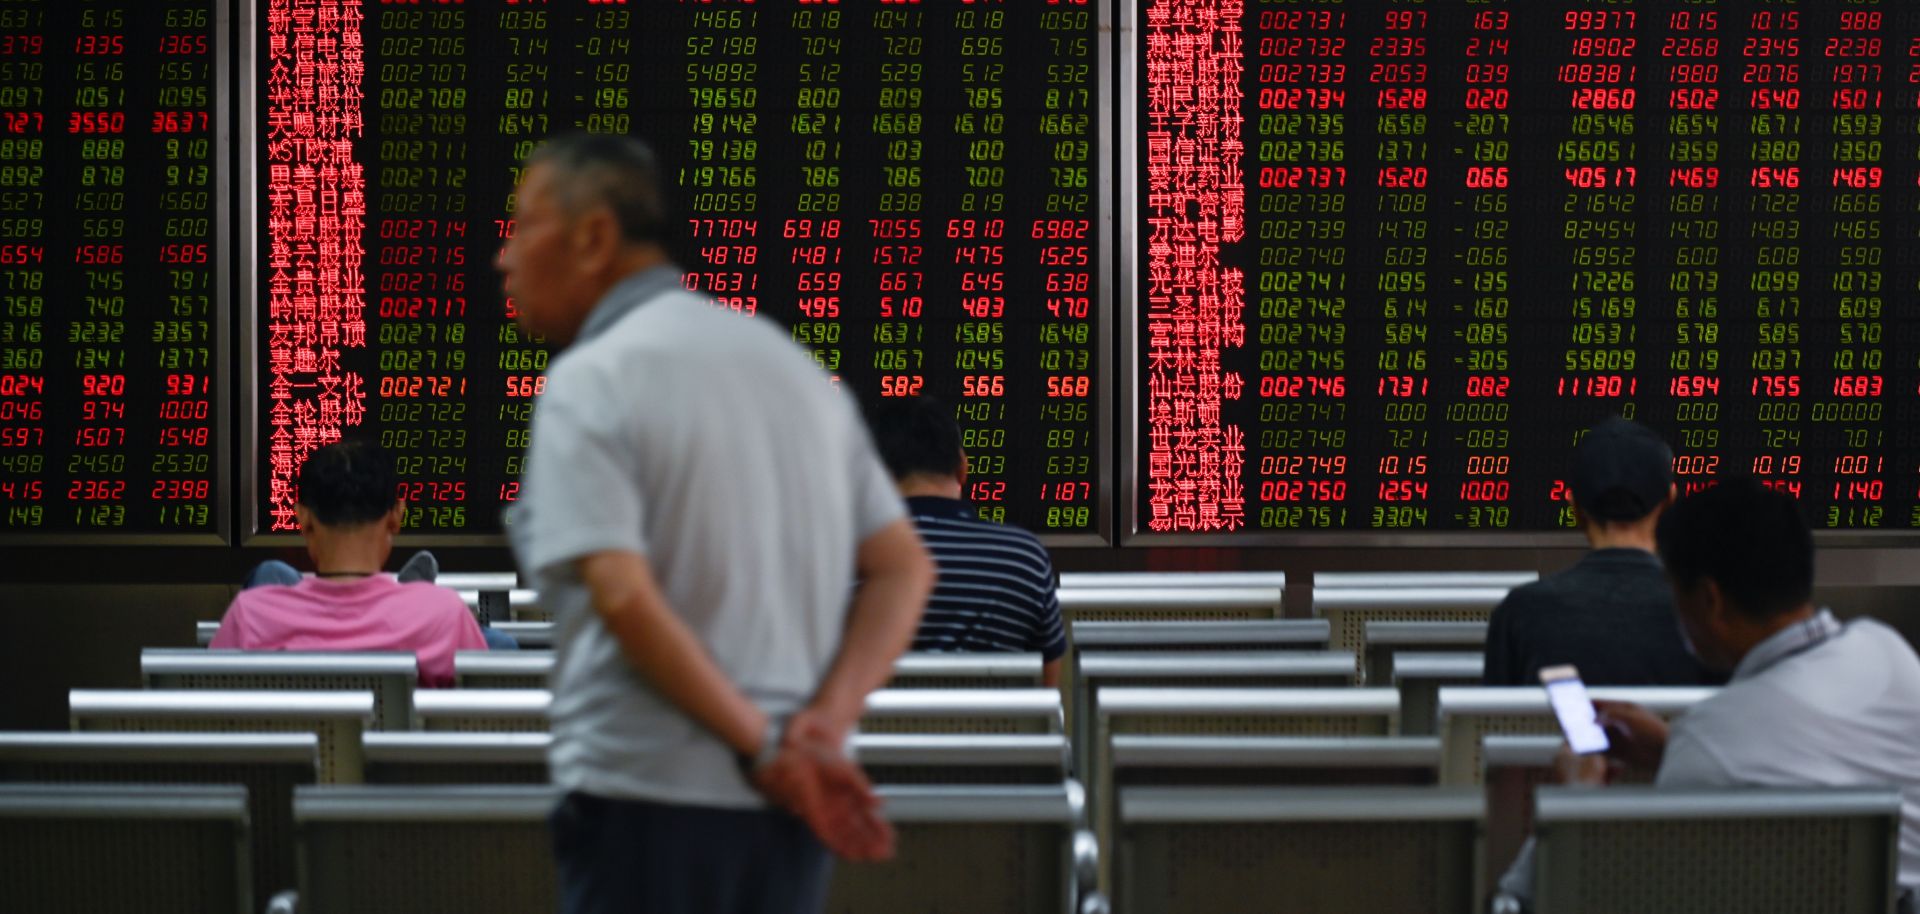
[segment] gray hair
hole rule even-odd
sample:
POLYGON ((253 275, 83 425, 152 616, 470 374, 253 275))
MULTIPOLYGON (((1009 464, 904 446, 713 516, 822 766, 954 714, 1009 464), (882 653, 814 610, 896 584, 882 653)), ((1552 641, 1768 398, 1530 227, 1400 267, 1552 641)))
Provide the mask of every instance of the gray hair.
POLYGON ((528 156, 525 165, 546 164, 553 176, 552 186, 559 203, 570 214, 577 215, 595 206, 606 206, 613 213, 624 240, 631 242, 661 242, 665 236, 668 213, 660 184, 659 167, 653 151, 641 140, 625 135, 592 134, 576 131, 549 137, 528 156))

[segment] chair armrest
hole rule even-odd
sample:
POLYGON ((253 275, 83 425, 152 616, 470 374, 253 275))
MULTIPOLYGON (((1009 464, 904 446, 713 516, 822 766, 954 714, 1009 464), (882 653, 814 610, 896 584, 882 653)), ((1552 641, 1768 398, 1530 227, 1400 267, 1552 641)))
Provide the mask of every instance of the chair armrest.
POLYGON ((1084 907, 1084 901, 1097 895, 1099 872, 1099 848, 1097 838, 1090 830, 1080 829, 1074 833, 1072 851, 1073 876, 1075 888, 1075 898, 1083 900, 1079 903, 1084 907))

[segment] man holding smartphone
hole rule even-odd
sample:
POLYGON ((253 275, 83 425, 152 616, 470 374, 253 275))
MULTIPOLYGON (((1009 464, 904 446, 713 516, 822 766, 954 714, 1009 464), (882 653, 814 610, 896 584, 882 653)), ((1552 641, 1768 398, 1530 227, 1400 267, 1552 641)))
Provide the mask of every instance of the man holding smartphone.
MULTIPOLYGON (((1747 478, 1732 478, 1677 502, 1660 524, 1657 542, 1675 593, 1679 624, 1691 649, 1709 668, 1732 673, 1728 686, 1671 723, 1634 704, 1599 702, 1599 717, 1612 739, 1606 757, 1656 774, 1656 786, 1683 788, 1754 786, 1797 787, 1893 786, 1903 797, 1898 879, 1906 893, 1902 910, 1913 913, 1915 892, 1920 892, 1920 658, 1898 632, 1871 618, 1856 618, 1845 624, 1812 603, 1813 555, 1812 537, 1792 498, 1747 478)), ((1597 784, 1607 780, 1606 758, 1593 754, 1563 767, 1575 782, 1597 784)), ((1525 883, 1512 872, 1502 887, 1512 894, 1525 883)))
POLYGON ((1672 621, 1673 598, 1655 554, 1655 526, 1674 495, 1671 449, 1650 428, 1614 417, 1592 428, 1576 445, 1570 482, 1574 515, 1592 550, 1570 569, 1512 591, 1494 611, 1489 624, 1483 680, 1488 686, 1532 686, 1544 668, 1567 664, 1576 666, 1587 683, 1597 685, 1694 685, 1720 682, 1685 651, 1672 621))

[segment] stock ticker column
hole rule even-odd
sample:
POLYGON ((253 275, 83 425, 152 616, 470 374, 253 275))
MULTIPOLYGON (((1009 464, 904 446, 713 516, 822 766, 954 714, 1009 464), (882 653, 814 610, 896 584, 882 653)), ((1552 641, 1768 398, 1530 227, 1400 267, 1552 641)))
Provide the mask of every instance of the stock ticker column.
POLYGON ((1096 282, 1101 260, 1097 15, 1090 3, 588 2, 394 4, 337 0, 271 0, 262 27, 270 54, 253 63, 263 94, 263 199, 286 156, 288 219, 263 221, 262 249, 281 243, 290 256, 263 274, 266 401, 262 527, 286 528, 290 472, 307 449, 351 431, 375 435, 399 455, 412 532, 498 533, 501 507, 515 499, 532 410, 550 351, 516 327, 491 263, 511 230, 519 162, 547 135, 572 129, 642 136, 659 153, 672 197, 674 244, 689 288, 713 295, 719 306, 780 321, 830 378, 864 400, 931 394, 955 410, 972 463, 967 494, 987 517, 1046 533, 1096 533, 1102 428, 1096 282), (297 217, 302 176, 314 181, 313 242, 297 217), (275 120, 276 104, 315 114, 275 120), (328 143, 274 143, 303 132, 328 143), (299 311, 302 270, 314 304, 299 311), (275 298, 275 269, 285 273, 287 296, 275 298))
POLYGON ((1915 256, 1920 10, 1890 3, 1536 2, 1218 3, 1140 3, 1140 126, 1139 353, 1145 384, 1137 459, 1146 467, 1136 505, 1143 532, 1540 531, 1572 526, 1564 475, 1580 433, 1608 414, 1645 421, 1672 443, 1683 488, 1740 471, 1797 495, 1816 526, 1853 531, 1920 527, 1920 434, 1910 431, 1920 397, 1915 256))
POLYGON ((221 6, 209 0, 65 3, 22 1, 0 5, 0 535, 219 534, 227 466, 217 457, 226 435, 219 430, 220 324, 216 309, 214 253, 224 224, 214 192, 225 171, 215 129, 215 28, 221 6))

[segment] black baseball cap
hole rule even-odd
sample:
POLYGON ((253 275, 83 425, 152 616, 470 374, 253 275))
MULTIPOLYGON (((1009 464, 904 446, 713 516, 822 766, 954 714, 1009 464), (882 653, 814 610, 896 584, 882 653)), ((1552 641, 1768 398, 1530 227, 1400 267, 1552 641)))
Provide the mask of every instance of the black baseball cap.
POLYGON ((1665 501, 1673 485, 1672 467, 1674 456, 1669 446, 1649 428, 1617 416, 1604 421, 1585 434, 1575 449, 1571 487, 1575 503, 1586 516, 1598 521, 1629 521, 1642 519, 1665 501))

